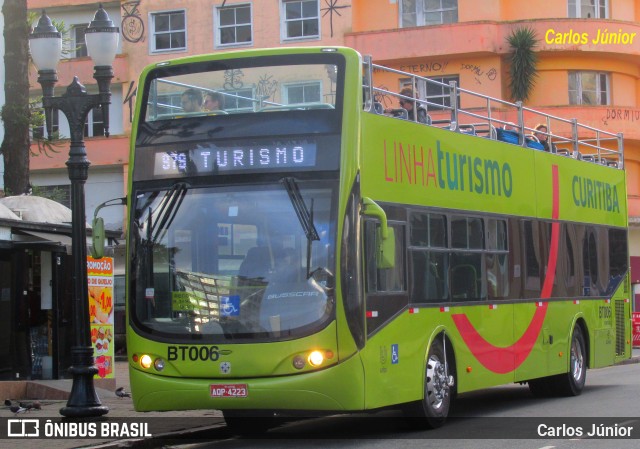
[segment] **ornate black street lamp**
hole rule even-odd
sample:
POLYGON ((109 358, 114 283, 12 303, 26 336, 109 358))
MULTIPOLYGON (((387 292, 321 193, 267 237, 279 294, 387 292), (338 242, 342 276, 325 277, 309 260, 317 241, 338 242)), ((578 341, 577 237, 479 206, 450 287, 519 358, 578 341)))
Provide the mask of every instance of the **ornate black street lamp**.
POLYGON ((94 77, 98 85, 98 94, 88 94, 76 76, 62 96, 54 97, 54 86, 58 79, 56 68, 61 56, 62 41, 61 36, 43 10, 37 26, 29 37, 30 53, 39 73, 38 82, 42 85, 47 134, 52 136, 52 114, 54 110, 61 110, 68 119, 70 131, 70 145, 69 158, 66 163, 71 183, 72 220, 73 284, 72 308, 75 332, 74 345, 71 349, 72 365, 69 370, 73 376, 72 390, 66 406, 59 411, 64 417, 96 417, 108 413, 108 407, 102 405, 95 391, 93 379, 98 370, 94 365, 93 350, 91 344, 88 299, 85 197, 84 188, 90 163, 87 158, 84 140, 84 129, 88 113, 99 106, 102 110, 105 134, 108 138, 110 93, 110 86, 113 75, 112 64, 116 54, 119 32, 100 3, 99 8, 85 33, 86 47, 94 63, 94 77))

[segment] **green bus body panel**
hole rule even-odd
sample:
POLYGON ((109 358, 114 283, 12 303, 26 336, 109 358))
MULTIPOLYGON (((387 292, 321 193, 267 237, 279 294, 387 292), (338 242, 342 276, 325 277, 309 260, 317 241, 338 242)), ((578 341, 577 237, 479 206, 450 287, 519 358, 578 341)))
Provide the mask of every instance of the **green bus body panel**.
MULTIPOLYGON (((624 171, 513 145, 365 112, 362 118, 361 186, 363 195, 380 202, 526 217, 551 220, 553 205, 553 165, 558 166, 559 220, 627 227, 626 183, 624 171)), ((624 302, 625 316, 630 316, 628 297, 628 276, 612 299, 551 300, 540 332, 531 350, 519 361, 514 354, 505 352, 505 357, 511 357, 515 369, 503 374, 493 372, 482 365, 465 343, 451 318, 452 314, 464 314, 482 337, 497 348, 508 348, 521 337, 529 325, 538 305, 534 300, 508 303, 486 301, 447 308, 446 312, 437 307, 421 307, 418 313, 402 313, 384 326, 368 341, 363 356, 366 374, 366 403, 368 409, 421 399, 428 349, 438 333, 444 332, 452 345, 456 362, 457 392, 464 392, 567 372, 569 368, 570 340, 574 327, 580 322, 585 327, 591 368, 610 365, 623 357, 616 357, 615 340, 616 325, 629 330, 629 323, 615 323, 614 313, 605 313, 609 318, 602 318, 603 308, 612 308, 614 300, 624 302), (397 345, 399 357, 397 364, 390 363, 391 345, 397 345)), ((630 355, 630 338, 625 338, 623 354, 630 355)))
MULTIPOLYGON (((436 335, 445 332, 454 352, 457 389, 459 393, 568 372, 569 367, 570 337, 579 320, 583 321, 587 331, 586 337, 590 350, 590 368, 612 365, 623 357, 615 358, 615 326, 620 324, 610 317, 604 317, 601 310, 613 306, 614 299, 609 303, 603 299, 589 299, 578 301, 551 301, 543 327, 531 351, 518 367, 509 373, 501 374, 490 371, 479 362, 466 345, 451 318, 453 314, 464 313, 483 337, 492 344, 500 348, 507 348, 522 335, 516 335, 511 329, 526 329, 529 324, 537 306, 535 302, 508 304, 498 304, 497 308, 491 310, 488 303, 450 307, 446 311, 436 307, 419 308, 419 313, 404 311, 368 340, 363 355, 366 377, 365 397, 367 410, 421 399, 427 352, 436 335), (398 361, 392 364, 391 345, 397 345, 398 361)), ((630 304, 622 299, 617 299, 625 305, 625 317, 629 312, 630 304)), ((624 353, 631 354, 627 335, 624 353)))
POLYGON ((362 194, 377 201, 502 214, 550 219, 552 204, 552 165, 557 165, 560 179, 560 220, 592 223, 623 227, 627 225, 625 176, 623 170, 580 161, 523 147, 374 114, 364 113, 362 119, 362 142, 361 165, 362 194))
MULTIPOLYGON (((202 409, 264 409, 350 411, 364 410, 364 374, 359 356, 355 356, 349 359, 325 369, 287 376, 279 376, 248 378, 233 378, 215 379, 209 376, 182 378, 177 383, 174 378, 156 375, 144 372, 137 366, 130 366, 130 378, 135 411, 202 409), (211 398, 210 389, 211 384, 247 384, 248 395, 246 398, 211 398)), ((254 346, 251 354, 245 360, 251 360, 260 352, 270 353, 272 351, 254 346)))
MULTIPOLYGON (((302 372, 293 367, 292 363, 294 356, 308 353, 313 350, 331 351, 336 354, 336 323, 334 320, 323 330, 304 338, 268 343, 243 343, 203 344, 199 342, 170 344, 143 339, 137 337, 129 339, 127 349, 130 354, 148 354, 155 360, 158 356, 165 360, 165 367, 162 372, 164 376, 177 378, 190 377, 203 377, 225 379, 230 375, 220 374, 219 365, 224 361, 232 364, 231 375, 238 377, 278 376, 296 374, 302 372), (212 351, 212 347, 217 353, 218 357, 205 354, 205 349, 212 351), (267 346, 269 350, 260 350, 267 346), (172 347, 170 355, 168 347, 172 347)), ((335 358, 324 363, 337 364, 339 359, 335 358)), ((310 369, 308 363, 304 371, 310 369)), ((133 336, 133 330, 128 335, 133 336)))
MULTIPOLYGON (((213 346, 232 351, 214 362, 167 360, 168 344, 141 337, 129 326, 127 330, 128 354, 148 354, 164 357, 167 365, 160 376, 130 361, 130 377, 136 411, 195 409, 264 409, 353 411, 371 409, 423 399, 426 355, 432 342, 444 333, 454 355, 458 393, 567 372, 569 367, 570 337, 575 325, 584 326, 589 352, 589 367, 607 366, 631 354, 631 335, 628 275, 609 302, 605 298, 576 300, 549 299, 547 312, 537 339, 522 361, 505 351, 515 368, 501 375, 485 367, 466 345, 452 317, 463 313, 480 335, 499 350, 513 346, 530 324, 539 304, 534 300, 509 302, 489 301, 446 307, 421 305, 417 311, 405 309, 370 336, 363 349, 359 350, 347 324, 340 269, 345 210, 354 184, 360 179, 360 194, 379 202, 552 220, 553 207, 553 166, 557 166, 559 194, 559 220, 622 227, 628 226, 625 171, 503 143, 362 111, 362 61, 357 51, 332 47, 346 58, 345 91, 341 147, 338 228, 336 247, 336 320, 316 335, 284 342, 206 345, 176 344, 172 346, 213 346), (315 349, 333 350, 335 355, 326 367, 299 371, 292 367, 293 356, 315 349), (248 398, 211 398, 211 384, 248 384, 248 398), (624 328, 622 352, 616 356, 616 328, 624 328), (228 375, 218 374, 220 361, 232 362, 232 372, 228 375), (621 317, 613 309, 623 303, 621 317)), ((169 60, 168 65, 244 57, 290 54, 291 48, 240 51, 169 60)), ((134 161, 136 134, 142 104, 138 102, 132 128, 131 157, 134 161)), ((321 47, 296 48, 297 53, 318 53, 321 47)), ((146 76, 157 64, 144 69, 139 84, 144 87, 146 76)), ((132 184, 132 162, 128 179, 132 184)))

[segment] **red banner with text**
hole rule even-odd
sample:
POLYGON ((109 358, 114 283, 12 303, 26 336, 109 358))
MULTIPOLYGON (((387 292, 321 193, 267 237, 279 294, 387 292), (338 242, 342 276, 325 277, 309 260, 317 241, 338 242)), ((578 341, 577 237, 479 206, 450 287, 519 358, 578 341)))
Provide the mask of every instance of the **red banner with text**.
POLYGON ((100 259, 95 259, 87 257, 87 266, 89 301, 89 310, 91 326, 91 340, 94 351, 94 362, 99 371, 95 378, 114 378, 115 373, 113 368, 114 356, 114 324, 113 285, 114 281, 113 270, 113 258, 107 257, 100 259))

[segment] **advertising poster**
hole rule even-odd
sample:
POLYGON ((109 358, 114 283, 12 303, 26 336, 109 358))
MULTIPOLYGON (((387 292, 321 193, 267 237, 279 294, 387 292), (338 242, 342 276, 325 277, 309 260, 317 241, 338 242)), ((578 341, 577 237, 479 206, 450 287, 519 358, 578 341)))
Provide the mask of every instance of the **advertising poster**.
POLYGON ((89 256, 87 262, 90 324, 91 328, 91 341, 94 351, 95 364, 99 371, 95 378, 114 378, 113 364, 114 360, 114 322, 113 287, 114 280, 113 269, 113 258, 107 257, 100 259, 94 259, 89 256))

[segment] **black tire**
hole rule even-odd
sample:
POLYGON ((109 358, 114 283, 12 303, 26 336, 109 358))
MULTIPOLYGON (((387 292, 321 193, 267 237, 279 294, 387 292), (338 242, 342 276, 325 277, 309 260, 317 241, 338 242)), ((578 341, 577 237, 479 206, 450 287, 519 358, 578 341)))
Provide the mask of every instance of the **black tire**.
POLYGON ((570 359, 569 364, 569 372, 559 375, 530 380, 528 383, 531 393, 537 397, 541 397, 566 396, 567 397, 580 395, 584 387, 586 380, 587 360, 586 345, 584 336, 580 326, 576 325, 573 332, 571 340, 571 346, 569 350, 570 359))
POLYGON ((550 376, 552 377, 548 377, 530 380, 528 381, 528 385, 531 393, 536 397, 541 398, 545 398, 554 396, 555 394, 552 382, 555 376, 550 376))
POLYGON ((227 428, 231 434, 241 436, 259 436, 265 433, 270 429, 278 426, 282 423, 271 414, 239 410, 228 410, 222 412, 226 423, 227 428))
POLYGON ((443 426, 450 411, 453 393, 450 385, 452 376, 448 366, 449 360, 445 365, 445 356, 442 341, 439 337, 432 345, 429 351, 426 364, 424 384, 424 396, 422 400, 408 405, 404 410, 406 415, 413 427, 424 428, 437 428, 443 426))
POLYGON ((555 385, 558 396, 576 396, 581 394, 586 382, 587 360, 586 344, 581 327, 577 324, 574 329, 571 341, 571 346, 569 352, 570 357, 569 368, 569 372, 565 374, 558 376, 558 381, 555 385))

